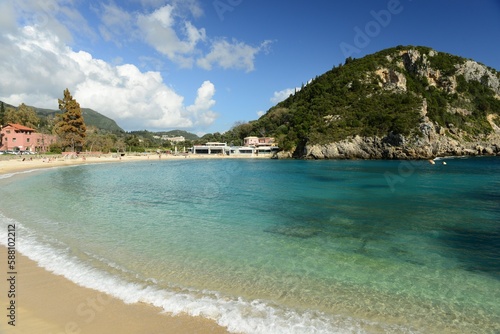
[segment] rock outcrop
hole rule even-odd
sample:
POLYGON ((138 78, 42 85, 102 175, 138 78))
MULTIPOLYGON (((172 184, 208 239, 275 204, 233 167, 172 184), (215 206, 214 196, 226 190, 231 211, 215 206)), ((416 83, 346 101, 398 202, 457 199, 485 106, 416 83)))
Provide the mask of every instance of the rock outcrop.
MULTIPOLYGON (((420 135, 407 136, 390 134, 383 138, 354 136, 341 141, 324 144, 307 144, 297 148, 293 156, 297 158, 314 159, 430 159, 440 156, 464 156, 495 155, 500 156, 500 128, 496 125, 495 132, 486 137, 470 139, 469 135, 456 128, 451 124, 446 129, 430 121, 426 114, 424 103, 422 112, 423 116, 420 125, 420 135)), ((488 119, 494 119, 493 115, 488 119)))
POLYGON ((403 60, 399 67, 409 72, 416 74, 421 77, 427 79, 429 85, 442 89, 451 94, 456 92, 457 82, 457 77, 463 75, 466 81, 475 81, 480 82, 494 91, 496 95, 500 97, 500 79, 491 69, 484 65, 472 60, 465 60, 463 63, 454 65, 455 71, 454 75, 445 75, 438 69, 432 68, 431 59, 439 54, 437 51, 431 50, 428 55, 422 54, 417 49, 410 49, 400 53, 403 60))
POLYGON ((430 159, 438 156, 485 155, 500 155, 500 71, 472 60, 419 46, 398 46, 356 59, 348 58, 345 62, 318 76, 272 108, 258 120, 250 124, 253 133, 272 133, 281 147, 288 151, 277 154, 278 159, 290 157, 312 159, 430 159))
POLYGON ((500 155, 500 136, 495 140, 491 140, 468 142, 464 142, 456 140, 445 135, 432 134, 438 136, 437 140, 431 141, 427 138, 406 138, 402 136, 399 138, 384 137, 386 138, 356 136, 337 142, 326 144, 305 145, 302 152, 296 150, 293 156, 297 158, 314 159, 426 159, 431 159, 440 156, 455 156, 500 155))
POLYGON ((388 90, 395 90, 399 91, 406 92, 407 88, 406 85, 407 83, 405 75, 391 69, 381 68, 374 72, 380 78, 379 82, 380 86, 388 90))
POLYGON ((493 73, 490 69, 483 65, 471 60, 467 60, 463 65, 457 67, 457 75, 463 74, 467 81, 476 81, 481 82, 486 85, 490 88, 495 92, 497 96, 500 95, 500 80, 498 76, 493 73))
MULTIPOLYGON (((451 156, 500 155, 500 127, 494 122, 500 117, 496 114, 487 115, 487 119, 494 131, 489 135, 472 136, 450 123, 445 127, 439 125, 427 116, 427 101, 423 98, 420 126, 411 136, 407 136, 390 134, 382 138, 376 136, 372 137, 350 136, 343 140, 326 144, 300 144, 292 155, 297 158, 314 159, 430 159, 440 156, 451 156)), ((432 66, 432 58, 439 54, 432 49, 428 54, 423 54, 414 48, 400 52, 401 60, 397 65, 403 71, 409 72, 426 79, 429 85, 442 90, 449 94, 457 93, 457 76, 463 76, 466 81, 477 81, 490 88, 495 94, 496 99, 500 99, 500 78, 493 70, 472 60, 467 60, 459 64, 454 64, 455 72, 447 75, 432 66)), ((397 92, 407 92, 406 79, 402 73, 389 68, 380 68, 374 72, 379 79, 379 85, 386 90, 397 92)), ((459 114, 466 117, 471 115, 473 111, 463 108, 449 107, 448 112, 452 114, 459 114)))

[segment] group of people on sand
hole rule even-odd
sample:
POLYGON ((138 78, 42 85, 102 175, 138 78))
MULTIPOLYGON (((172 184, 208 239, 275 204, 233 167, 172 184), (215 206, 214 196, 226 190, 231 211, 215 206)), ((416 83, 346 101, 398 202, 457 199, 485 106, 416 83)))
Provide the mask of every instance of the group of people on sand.
MULTIPOLYGON (((46 162, 48 163, 56 159, 54 158, 45 158, 45 156, 42 160, 42 162, 46 162)), ((21 161, 33 161, 33 157, 29 157, 29 158, 24 157, 21 161)))

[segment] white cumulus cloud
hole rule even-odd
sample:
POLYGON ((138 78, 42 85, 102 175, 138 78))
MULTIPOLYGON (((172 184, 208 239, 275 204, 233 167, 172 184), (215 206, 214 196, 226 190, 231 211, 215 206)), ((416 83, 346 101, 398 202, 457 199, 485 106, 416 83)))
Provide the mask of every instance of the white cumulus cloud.
POLYGON ((299 88, 288 88, 280 91, 275 91, 273 95, 270 100, 273 104, 276 104, 284 100, 290 96, 291 95, 295 94, 296 89, 297 91, 301 89, 299 88))
POLYGON ((224 37, 209 37, 205 28, 197 26, 187 18, 197 19, 204 14, 197 0, 171 0, 166 4, 160 4, 161 1, 151 0, 143 0, 143 6, 148 8, 142 13, 130 13, 115 3, 107 4, 102 4, 95 10, 100 18, 99 32, 105 41, 112 41, 119 46, 128 42, 144 42, 171 61, 182 68, 191 68, 195 65, 206 70, 210 70, 214 67, 229 69, 243 70, 249 72, 255 69, 255 57, 260 53, 268 51, 271 41, 267 40, 256 46, 252 46, 244 42, 233 40, 229 41, 224 37), (151 10, 147 7, 155 6, 151 10))
POLYGON ((216 101, 213 98, 215 91, 215 86, 209 81, 205 81, 197 91, 197 96, 193 105, 187 107, 187 111, 192 115, 197 117, 196 118, 200 124, 206 126, 212 124, 218 116, 218 115, 210 109, 215 105, 216 101))
POLYGON ((249 72, 254 70, 254 61, 257 54, 263 51, 267 52, 268 48, 272 41, 265 41, 259 46, 253 47, 245 43, 234 40, 229 42, 223 38, 212 43, 211 50, 207 55, 197 60, 197 65, 207 70, 210 70, 214 64, 224 69, 242 69, 249 72))
POLYGON ((145 128, 150 129, 160 129, 176 127, 202 131, 220 117, 214 110, 215 102, 215 86, 209 81, 194 85, 193 90, 197 89, 194 101, 188 101, 165 82, 159 71, 164 71, 169 66, 167 60, 183 68, 197 67, 207 70, 215 68, 243 70, 247 72, 254 70, 257 55, 268 51, 271 41, 265 41, 256 46, 224 37, 209 37, 205 29, 196 25, 194 21, 204 15, 199 0, 136 0, 141 8, 132 10, 119 2, 108 2, 91 4, 70 0, 0 0, 0 72, 3 78, 0 82, 0 99, 14 105, 24 103, 35 106, 55 109, 64 89, 68 88, 81 106, 91 108, 115 120, 126 130, 145 128), (99 17, 98 23, 87 21, 88 9, 99 17), (127 47, 133 47, 136 51, 144 49, 144 54, 131 54, 126 51, 127 47), (137 58, 137 65, 131 64, 133 57, 137 58), (101 52, 106 55, 95 56, 96 52, 101 52), (105 56, 112 60, 98 59, 105 56), (111 53, 117 45, 117 53, 111 53), (144 67, 155 71, 144 71, 144 67), (100 47, 107 42, 106 48, 100 47))
MULTIPOLYGON (((286 99, 291 95, 293 95, 301 90, 301 87, 297 87, 293 88, 287 88, 280 91, 275 91, 273 95, 270 99, 270 101, 274 104, 276 104, 286 99)), ((306 85, 312 82, 311 78, 306 84, 306 85)))
POLYGON ((178 64, 182 67, 191 67, 194 61, 193 57, 198 43, 206 38, 205 28, 197 29, 190 21, 184 20, 179 29, 176 24, 174 13, 175 8, 171 5, 167 5, 160 8, 148 15, 140 15, 137 19, 137 24, 147 43, 158 51, 166 56, 172 61, 178 64), (182 35, 178 34, 178 30, 182 32, 182 35))
POLYGON ((36 27, 28 26, 19 30, 17 34, 0 35, 0 42, 3 46, 0 50, 0 72, 6 80, 0 80, 0 100, 16 105, 21 103, 55 109, 57 108, 57 98, 62 97, 63 89, 68 88, 81 106, 91 108, 115 120, 126 129, 153 128, 157 129, 177 127, 186 128, 209 126, 218 117, 211 109, 215 104, 213 97, 215 93, 215 86, 209 81, 205 81, 198 89, 196 99, 192 105, 186 105, 183 97, 165 84, 159 72, 141 72, 135 65, 127 64, 116 66, 94 57, 89 53, 82 51, 75 52, 67 46, 56 36, 48 32, 39 31, 36 27))
POLYGON ((17 19, 17 23, 21 23, 27 26, 36 26, 46 31, 56 35, 60 39, 68 43, 72 42, 73 38, 72 31, 75 31, 89 39, 95 38, 96 34, 89 25, 84 17, 75 5, 75 1, 55 0, 2 0, 5 4, 13 10, 14 19, 17 19))

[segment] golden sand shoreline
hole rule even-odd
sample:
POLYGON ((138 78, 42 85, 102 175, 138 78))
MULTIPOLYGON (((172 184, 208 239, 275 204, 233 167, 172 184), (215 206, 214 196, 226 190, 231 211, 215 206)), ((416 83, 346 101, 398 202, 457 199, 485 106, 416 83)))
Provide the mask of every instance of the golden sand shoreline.
MULTIPOLYGON (((86 334, 131 333, 129 334, 162 333, 170 334, 191 333, 203 334, 208 333, 229 333, 226 329, 219 326, 212 320, 184 315, 173 316, 161 313, 161 309, 141 303, 129 304, 100 292, 79 286, 65 278, 51 273, 40 267, 33 261, 17 252, 16 257, 16 294, 15 299, 16 307, 15 326, 9 325, 8 311, 9 303, 7 296, 9 289, 7 259, 7 248, 0 245, 0 270, 3 274, 0 280, 0 307, 0 333, 12 334, 86 334)), ((22 160, 25 156, 7 160, 0 160, 0 175, 35 169, 68 166, 80 164, 113 163, 158 159, 158 155, 145 156, 141 155, 133 156, 127 155, 121 158, 111 155, 106 156, 69 159, 59 157, 52 160, 37 158, 22 160)), ((162 155, 161 159, 187 159, 182 156, 175 157, 162 155)), ((187 158, 204 158, 191 156, 187 158)))
POLYGON ((0 155, 0 174, 3 174, 33 169, 67 166, 82 164, 109 163, 115 163, 131 161, 138 161, 159 160, 163 161, 174 160, 197 159, 270 159, 270 157, 265 155, 259 156, 231 155, 233 156, 219 155, 194 154, 178 155, 164 154, 160 155, 154 154, 126 154, 123 156, 116 154, 105 154, 101 155, 87 156, 81 155, 77 158, 64 157, 59 155, 48 158, 50 156, 40 156, 24 155, 12 157, 0 155))
MULTIPOLYGON (((3 297, 0 302, 2 311, 0 325, 0 333, 51 334, 81 334, 88 333, 97 334, 120 333, 165 333, 169 334, 188 333, 227 333, 227 331, 211 320, 184 315, 174 316, 162 314, 159 308, 140 303, 128 305, 117 299, 97 291, 79 286, 63 277, 55 275, 41 268, 33 261, 18 253, 16 257, 17 263, 16 271, 15 326, 9 325, 7 305, 9 301, 3 297)), ((7 280, 7 248, 0 245, 0 263, 6 278, 0 280, 0 292, 5 297, 9 288, 7 280)))

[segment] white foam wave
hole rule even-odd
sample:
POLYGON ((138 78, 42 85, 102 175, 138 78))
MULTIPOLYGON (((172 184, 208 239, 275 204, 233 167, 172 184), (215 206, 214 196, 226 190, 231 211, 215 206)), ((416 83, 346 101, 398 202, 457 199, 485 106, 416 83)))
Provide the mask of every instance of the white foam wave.
POLYGON ((6 179, 12 177, 16 175, 22 174, 26 174, 34 172, 38 170, 39 169, 30 169, 32 170, 27 170, 16 172, 10 173, 0 174, 0 179, 6 179))
POLYGON ((468 159, 471 157, 467 156, 443 156, 441 157, 437 157, 432 160, 435 160, 436 161, 448 159, 468 159))
MULTIPOLYGON (((2 179, 6 179, 12 177, 16 175, 34 173, 32 172, 37 172, 55 169, 64 168, 72 168, 84 165, 88 165, 90 163, 87 163, 83 164, 76 165, 62 166, 55 166, 40 168, 18 171, 10 173, 0 174, 0 180, 2 179)), ((94 163, 97 164, 101 164, 99 163, 94 163)))
POLYGON ((17 250, 54 274, 61 275, 81 286, 93 289, 102 292, 129 303, 143 302, 162 308, 164 312, 174 315, 183 313, 193 316, 199 316, 214 320, 220 325, 227 328, 230 332, 243 333, 279 334, 284 333, 290 334, 297 333, 365 333, 364 327, 373 323, 348 317, 330 316, 317 311, 301 312, 284 308, 264 301, 258 300, 249 301, 242 298, 231 298, 212 291, 192 291, 185 289, 180 292, 162 289, 146 280, 140 283, 130 282, 101 270, 94 268, 66 251, 57 250, 42 242, 38 241, 37 237, 20 223, 5 217, 0 212, 0 243, 6 246, 7 234, 6 225, 16 223, 17 250))

